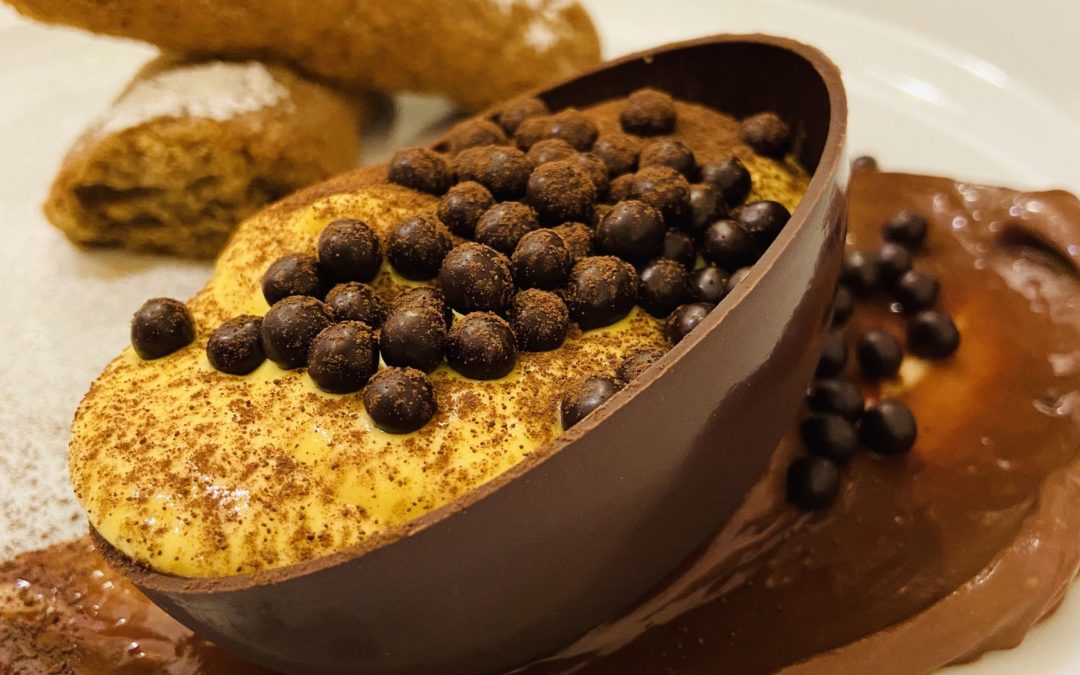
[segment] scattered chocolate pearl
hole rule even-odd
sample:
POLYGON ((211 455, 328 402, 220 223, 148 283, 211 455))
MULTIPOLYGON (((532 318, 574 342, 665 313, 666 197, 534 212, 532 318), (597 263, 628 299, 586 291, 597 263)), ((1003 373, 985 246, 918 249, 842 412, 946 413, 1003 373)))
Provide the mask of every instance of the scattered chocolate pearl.
POLYGON ((576 154, 568 159, 570 163, 579 169, 591 179, 596 191, 597 199, 601 199, 606 196, 610 186, 610 180, 605 163, 600 157, 590 151, 576 154))
POLYGON ((728 272, 714 265, 708 265, 695 271, 692 276, 693 293, 695 301, 717 304, 727 295, 728 272))
POLYGON ((818 378, 829 378, 838 376, 844 369, 847 363, 848 351, 844 334, 838 330, 831 333, 824 338, 821 356, 815 373, 818 378))
POLYGON ((447 303, 444 294, 439 288, 432 286, 419 286, 404 291, 395 297, 389 311, 396 311, 400 309, 424 307, 430 308, 443 317, 445 326, 449 329, 453 321, 453 311, 447 303))
POLYGON ((692 288, 690 276, 683 265, 669 258, 656 258, 641 270, 638 303, 645 311, 658 318, 666 317, 678 307, 690 301, 692 294, 692 288))
POLYGON ((545 114, 541 116, 535 116, 524 119, 518 126, 514 133, 514 142, 521 150, 528 150, 536 143, 547 138, 551 137, 552 120, 550 115, 545 114))
POLYGON ((611 178, 634 172, 638 165, 640 142, 632 136, 616 132, 602 135, 595 142, 592 150, 605 164, 611 178))
POLYGON ((884 282, 893 282, 911 269, 913 261, 912 255, 906 247, 890 242, 883 245, 878 253, 877 260, 880 277, 884 282))
POLYGON ((415 368, 429 373, 443 361, 447 331, 443 316, 430 306, 397 307, 392 310, 381 328, 379 344, 383 360, 389 365, 415 368))
POLYGON ((671 227, 682 227, 690 218, 690 187, 686 179, 675 170, 665 166, 642 167, 635 175, 631 187, 633 197, 647 203, 660 211, 666 224, 671 227))
POLYGON ((455 247, 446 257, 439 272, 439 284, 449 305, 462 314, 479 311, 501 311, 508 305, 514 293, 514 283, 508 259, 503 254, 488 246, 479 243, 469 242, 455 247))
POLYGON ((594 122, 585 113, 573 108, 566 108, 550 116, 550 125, 548 133, 551 137, 562 139, 579 151, 585 151, 590 150, 598 135, 598 131, 594 122))
POLYGON ((894 296, 906 313, 914 313, 932 307, 937 301, 940 291, 940 283, 934 278, 914 270, 910 270, 901 276, 892 289, 894 296))
POLYGON ((624 201, 632 198, 633 192, 634 174, 624 174, 613 179, 610 183, 607 197, 610 202, 616 203, 620 201, 624 201))
POLYGON ((727 281, 726 290, 729 295, 752 271, 752 267, 742 267, 731 273, 727 281))
POLYGON ((436 402, 431 382, 423 373, 416 369, 391 367, 382 369, 372 376, 364 390, 363 399, 365 408, 375 425, 385 432, 397 434, 409 433, 423 427, 436 413, 436 402))
POLYGON ((457 124, 448 131, 445 142, 448 150, 451 154, 456 154, 467 148, 488 145, 502 145, 508 143, 508 137, 500 126, 488 120, 478 119, 470 119, 457 124))
POLYGON ((387 315, 386 305, 370 286, 357 282, 347 282, 333 287, 327 295, 325 301, 331 312, 333 320, 337 322, 346 321, 360 321, 375 329, 381 326, 387 315))
POLYGON ((156 359, 175 352, 191 343, 195 337, 194 321, 187 307, 179 301, 168 298, 155 298, 145 302, 134 314, 131 325, 130 337, 133 348, 140 357, 145 360, 156 359))
POLYGON ((596 256, 580 259, 572 268, 564 297, 572 317, 583 330, 610 325, 628 315, 636 303, 638 290, 638 275, 631 265, 614 256, 596 256))
POLYGON ((762 112, 746 118, 741 122, 741 139, 759 154, 768 157, 780 159, 791 149, 791 134, 789 126, 777 115, 771 112, 762 112))
POLYGON ((840 465, 847 464, 853 456, 858 444, 857 433, 852 423, 840 415, 829 413, 820 413, 811 415, 802 421, 799 429, 800 437, 810 454, 826 458, 840 465))
POLYGON ((859 428, 859 440, 862 445, 877 454, 891 456, 904 454, 911 450, 917 437, 917 426, 916 421, 910 410, 903 402, 893 399, 885 399, 869 407, 861 416, 859 428))
POLYGON ((882 235, 885 240, 897 243, 908 247, 914 250, 921 248, 925 241, 928 230, 928 223, 922 215, 910 210, 903 210, 886 221, 882 227, 882 235))
POLYGON ((479 380, 491 380, 503 377, 512 371, 518 359, 518 352, 514 333, 509 323, 494 313, 486 312, 475 312, 469 314, 454 324, 447 339, 446 351, 448 364, 457 372, 469 378, 479 380))
POLYGON ((494 205, 482 214, 475 226, 475 237, 477 241, 507 255, 513 252, 518 243, 525 234, 538 228, 539 224, 536 212, 528 205, 514 201, 506 201, 494 205))
POLYGON ((319 388, 327 392, 342 394, 357 391, 363 387, 378 368, 379 355, 374 333, 367 324, 357 321, 346 321, 324 328, 312 341, 308 361, 308 374, 319 388))
POLYGON ((472 238, 475 234, 475 226, 481 215, 496 203, 488 188, 474 181, 465 181, 457 184, 450 188, 440 200, 437 212, 438 217, 453 233, 466 238, 472 238))
POLYGON ((528 233, 520 240, 511 257, 511 264, 513 276, 517 285, 522 288, 537 288, 545 290, 553 290, 562 286, 565 282, 572 264, 571 252, 560 235, 550 229, 540 229, 528 233))
POLYGON ((887 332, 876 330, 872 330, 862 335, 856 346, 856 357, 863 375, 869 379, 876 380, 891 378, 898 373, 903 357, 903 351, 897 339, 887 332))
POLYGON ((739 223, 733 220, 724 219, 713 222, 704 232, 701 239, 701 254, 705 260, 725 270, 733 270, 753 265, 761 255, 755 238, 739 223))
POLYGON ((775 240, 789 220, 791 215, 787 208, 778 202, 767 200, 763 200, 745 204, 732 212, 732 217, 742 225, 755 239, 763 252, 775 240))
POLYGON ((864 401, 857 385, 849 380, 843 378, 817 379, 808 390, 806 398, 807 406, 811 411, 821 413, 834 413, 850 420, 858 420, 864 410, 864 401))
POLYGON ((689 232, 696 236, 703 232, 709 225, 726 215, 726 207, 718 190, 709 184, 700 183, 690 185, 690 217, 687 224, 689 232))
POLYGON ((594 203, 597 196, 596 188, 588 175, 569 161, 561 160, 546 163, 536 168, 528 178, 525 201, 536 210, 542 223, 546 226, 551 226, 568 221, 580 221, 587 222, 591 217, 594 203))
POLYGON ((214 330, 207 343, 206 354, 210 365, 219 371, 234 375, 245 375, 256 369, 266 358, 262 347, 260 333, 262 318, 251 315, 242 315, 227 320, 214 330))
POLYGON ((666 229, 660 212, 642 201, 634 200, 626 200, 618 203, 606 214, 596 230, 596 245, 601 253, 617 256, 632 263, 640 263, 657 256, 662 252, 666 229))
POLYGON ((689 180, 694 180, 698 172, 698 168, 694 153, 688 146, 680 141, 670 138, 665 138, 652 141, 645 145, 640 152, 639 167, 656 166, 667 166, 679 172, 689 180))
POLYGON ((847 287, 841 284, 837 288, 832 305, 832 326, 841 326, 847 322, 851 317, 854 311, 854 299, 847 287))
POLYGON ((531 288, 518 293, 512 300, 508 314, 508 319, 516 337, 519 348, 523 351, 532 352, 550 351, 562 345, 565 340, 569 327, 569 311, 562 299, 552 292, 531 288))
POLYGON ((621 127, 627 132, 638 135, 651 136, 671 133, 674 129, 676 121, 676 108, 672 97, 667 93, 651 88, 642 88, 630 94, 623 106, 620 116, 621 127))
POLYGON ((518 149, 506 146, 492 145, 466 149, 455 157, 453 167, 460 181, 473 181, 479 183, 488 189, 496 200, 518 199, 524 194, 526 185, 534 164, 518 149))
POLYGON ((567 159, 579 152, 572 146, 564 140, 557 138, 549 138, 538 141, 531 146, 527 153, 527 157, 532 161, 535 166, 539 166, 547 162, 567 159))
POLYGON ((432 214, 419 214, 401 221, 391 232, 387 240, 387 257, 396 272, 407 279, 416 280, 424 280, 431 279, 437 274, 442 261, 453 246, 451 235, 445 226, 432 214))
POLYGON ((909 319, 907 327, 907 344, 910 351, 921 358, 937 360, 948 358, 958 349, 960 342, 960 334, 951 317, 944 313, 934 310, 925 310, 918 313, 909 319))
POLYGON ((271 264, 264 273, 261 283, 263 295, 269 306, 289 296, 302 296, 321 297, 324 292, 324 287, 320 274, 319 261, 313 256, 297 253, 283 256, 271 264))
POLYGON ((864 297, 876 291, 880 285, 880 269, 878 265, 876 256, 870 253, 859 251, 852 251, 846 255, 843 264, 841 276, 841 281, 855 294, 864 297))
POLYGON ((442 194, 451 186, 453 174, 445 159, 437 153, 425 148, 415 147, 400 150, 393 155, 389 165, 389 180, 394 183, 423 192, 434 194, 442 194))
POLYGON ((503 106, 496 115, 496 122, 509 134, 514 134, 523 121, 529 118, 546 116, 550 113, 547 105, 539 99, 534 97, 523 97, 511 101, 503 106))
POLYGON ((633 352, 629 355, 621 362, 616 371, 616 376, 621 383, 628 384, 633 381, 638 377, 662 356, 665 353, 656 349, 644 349, 633 352))
POLYGON ((878 171, 878 162, 873 156, 867 155, 859 155, 852 162, 851 167, 853 171, 878 171))
POLYGON ((574 426, 619 391, 620 387, 619 383, 610 378, 599 376, 592 376, 576 384, 567 391, 560 404, 561 419, 564 429, 568 429, 574 426))
POLYGON ((693 238, 682 230, 668 229, 665 233, 661 256, 675 260, 688 270, 694 269, 697 258, 697 254, 693 238))
POLYGON ((751 173, 737 157, 732 157, 719 163, 706 164, 701 166, 699 176, 701 181, 712 185, 718 190, 726 205, 732 208, 742 204, 750 193, 752 186, 751 173))
POLYGON ((358 220, 346 218, 333 221, 320 234, 317 244, 318 259, 320 267, 332 279, 339 282, 350 281, 368 282, 375 278, 382 264, 382 255, 380 243, 376 234, 368 225, 358 220))
POLYGON ((288 370, 306 366, 310 346, 316 335, 333 322, 329 308, 322 302, 310 296, 289 296, 275 303, 265 314, 260 328, 261 340, 266 356, 282 368, 288 370))
POLYGON ((831 461, 825 458, 811 455, 797 458, 790 465, 786 474, 786 496, 788 501, 794 505, 807 510, 820 510, 831 506, 835 501, 839 493, 841 476, 839 468, 831 461))
POLYGON ((568 222, 550 229, 562 238, 571 253, 571 257, 574 262, 591 255, 593 251, 593 230, 583 223, 577 222, 568 222))
POLYGON ((665 322, 664 331, 665 337, 675 345, 701 323, 716 305, 710 303, 702 302, 696 302, 682 305, 672 312, 665 322))

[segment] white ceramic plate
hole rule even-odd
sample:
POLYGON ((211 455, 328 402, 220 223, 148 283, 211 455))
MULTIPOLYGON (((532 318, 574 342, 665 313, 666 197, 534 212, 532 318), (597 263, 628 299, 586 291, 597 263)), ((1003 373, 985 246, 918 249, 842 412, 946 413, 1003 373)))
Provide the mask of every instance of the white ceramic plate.
MULTIPOLYGON (((1028 188, 1064 187, 1080 193, 1080 91, 1074 86, 1080 63, 1071 32, 1080 20, 1080 8, 1055 0, 1027 0, 1023 3, 976 0, 910 0, 900 3, 859 0, 739 0, 654 1, 588 0, 611 56, 669 41, 720 32, 766 32, 798 38, 820 47, 843 68, 851 105, 851 150, 876 154, 885 168, 945 174, 1028 188)), ((5 280, 0 292, 0 483, 14 488, 0 490, 0 560, 22 550, 77 536, 85 527, 64 479, 67 435, 72 412, 92 379, 126 342, 130 314, 145 298, 158 295, 188 297, 204 283, 210 266, 158 257, 76 250, 40 216, 40 205, 67 146, 154 52, 144 46, 29 24, 0 6, 0 266, 5 280)), ((1054 617, 1033 631, 1019 649, 996 653, 954 672, 966 675, 1080 672, 1080 594, 1074 592, 1054 617)), ((400 127, 369 140, 365 159, 377 161, 393 147, 424 136, 448 111, 441 103, 406 98, 400 127)))

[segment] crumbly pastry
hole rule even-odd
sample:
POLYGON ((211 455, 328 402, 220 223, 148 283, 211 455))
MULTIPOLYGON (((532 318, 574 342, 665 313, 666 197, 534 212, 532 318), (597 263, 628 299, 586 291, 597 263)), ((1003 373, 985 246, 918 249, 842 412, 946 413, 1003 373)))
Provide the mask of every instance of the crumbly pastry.
POLYGON ((340 93, 300 77, 285 67, 252 61, 181 61, 163 57, 148 64, 105 114, 79 138, 66 157, 44 206, 46 216, 72 240, 81 244, 116 246, 196 257, 215 256, 240 220, 287 193, 354 166, 358 158, 360 125, 368 112, 370 100, 340 93))
POLYGON ((144 40, 170 51, 289 62, 307 75, 350 89, 442 93, 466 108, 477 109, 598 62, 600 54, 597 35, 586 11, 572 0, 394 0, 322 0, 315 2, 236 0, 191 0, 180 5, 164 0, 6 0, 19 11, 38 20, 71 25, 95 32, 144 40))

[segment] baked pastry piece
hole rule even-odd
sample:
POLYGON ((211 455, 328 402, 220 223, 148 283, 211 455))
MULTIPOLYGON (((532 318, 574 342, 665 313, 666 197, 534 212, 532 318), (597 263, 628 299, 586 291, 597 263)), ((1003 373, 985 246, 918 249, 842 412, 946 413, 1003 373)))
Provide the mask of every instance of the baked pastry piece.
POLYGON ((214 256, 240 221, 268 203, 292 191, 355 165, 358 159, 360 126, 370 106, 369 99, 341 94, 325 86, 308 81, 284 67, 252 61, 185 61, 162 57, 147 65, 104 115, 77 140, 63 162, 44 206, 47 217, 75 243, 105 245, 199 257, 214 256))
POLYGON ((165 0, 8 0, 18 11, 42 21, 72 25, 98 33, 141 39, 170 51, 290 62, 301 72, 346 88, 385 91, 413 91, 443 94, 467 108, 476 109, 598 62, 600 56, 598 38, 587 13, 578 3, 561 0, 466 0, 431 2, 427 0, 322 0, 315 2, 236 0, 193 0, 179 4, 165 0))

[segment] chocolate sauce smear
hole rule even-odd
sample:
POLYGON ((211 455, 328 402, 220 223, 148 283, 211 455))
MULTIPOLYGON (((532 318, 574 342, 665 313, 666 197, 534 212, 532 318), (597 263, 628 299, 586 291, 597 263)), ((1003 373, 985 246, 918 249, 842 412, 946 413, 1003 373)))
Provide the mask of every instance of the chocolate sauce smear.
MULTIPOLYGON (((919 418, 919 438, 909 456, 884 459, 860 450, 848 466, 837 502, 828 510, 811 514, 785 504, 783 474, 801 445, 795 432, 781 444, 769 473, 747 498, 738 516, 686 567, 622 618, 592 631, 560 654, 521 669, 518 673, 688 673, 841 672, 856 665, 865 672, 921 672, 1018 643, 1029 627, 1055 608, 1080 562, 1080 330, 1080 202, 1064 192, 1024 193, 958 183, 946 179, 860 170, 851 179, 851 246, 861 250, 879 247, 881 225, 904 208, 926 215, 931 229, 914 268, 941 280, 940 306, 954 317, 965 339, 960 350, 946 361, 930 363, 907 355, 897 378, 859 383, 869 402, 888 396, 903 399, 919 418)), ((0 566, 0 666, 19 672, 117 672, 220 673, 261 672, 201 640, 157 610, 97 558, 84 540, 23 556, 0 566)), ((868 330, 885 330, 904 342, 904 320, 881 295, 857 301, 848 332, 850 341, 868 330)), ((858 380, 858 363, 851 362, 845 373, 858 380)))

